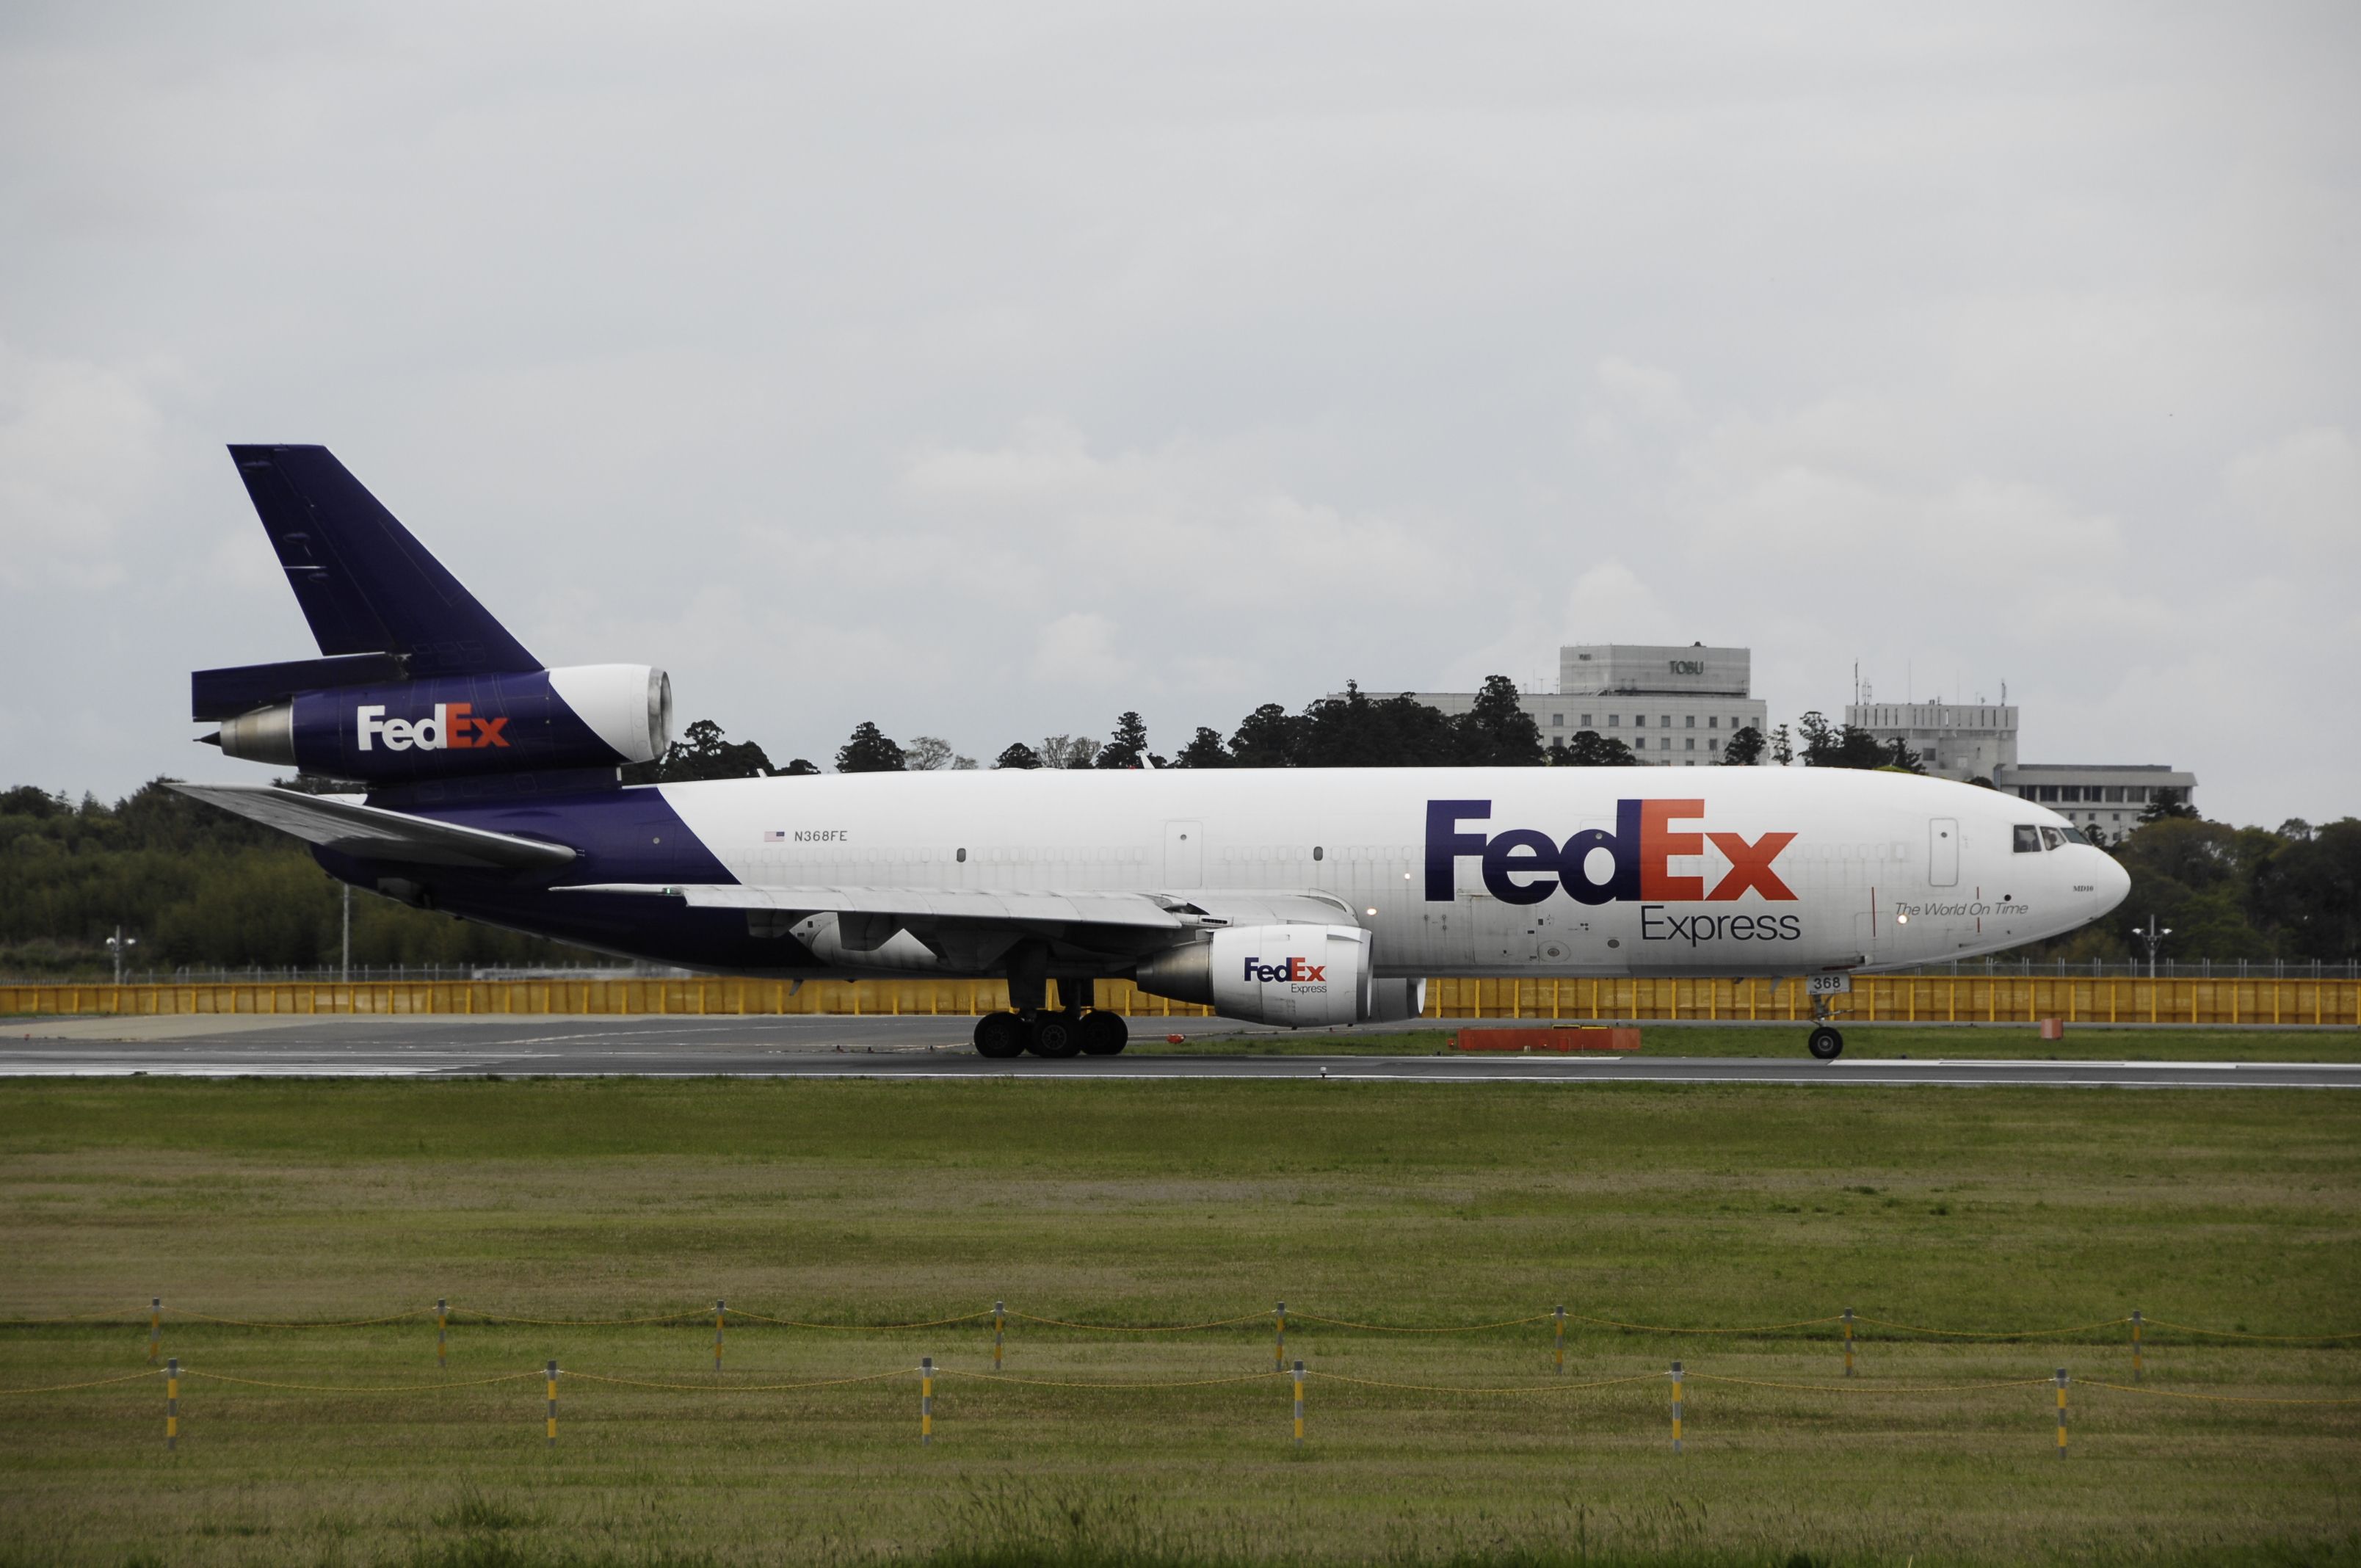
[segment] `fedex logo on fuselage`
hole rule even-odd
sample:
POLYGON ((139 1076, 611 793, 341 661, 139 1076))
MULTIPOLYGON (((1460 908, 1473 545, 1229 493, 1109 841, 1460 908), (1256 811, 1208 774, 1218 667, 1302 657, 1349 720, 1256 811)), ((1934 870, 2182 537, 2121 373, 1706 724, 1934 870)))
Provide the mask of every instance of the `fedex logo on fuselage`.
POLYGON ((1704 802, 1698 799, 1619 800, 1614 831, 1595 828, 1576 832, 1562 844, 1538 829, 1514 828, 1496 834, 1462 830, 1462 823, 1489 819, 1493 804, 1488 800, 1430 800, 1426 808, 1425 899, 1448 903, 1455 894, 1457 861, 1479 856, 1485 888, 1497 899, 1513 905, 1536 905, 1561 889, 1581 905, 1629 902, 1735 901, 1751 889, 1765 901, 1792 902, 1797 899, 1772 867, 1778 855, 1798 836, 1793 832, 1768 832, 1752 842, 1735 832, 1675 831, 1673 824, 1703 817, 1704 802), (1668 865, 1672 857, 1702 855, 1708 839, 1731 865, 1708 892, 1701 876, 1674 875, 1668 865), (1593 876, 1601 850, 1609 872, 1603 881, 1593 876))
POLYGON ((1325 983, 1325 965, 1314 965, 1299 955, 1276 964, 1266 964, 1257 957, 1248 957, 1243 959, 1243 980, 1249 983, 1291 982, 1296 983, 1325 983))
POLYGON ((419 719, 385 718, 385 705, 364 705, 356 708, 359 751, 369 751, 379 740, 387 751, 507 748, 510 743, 502 733, 509 717, 473 717, 471 703, 435 703, 432 717, 419 719))

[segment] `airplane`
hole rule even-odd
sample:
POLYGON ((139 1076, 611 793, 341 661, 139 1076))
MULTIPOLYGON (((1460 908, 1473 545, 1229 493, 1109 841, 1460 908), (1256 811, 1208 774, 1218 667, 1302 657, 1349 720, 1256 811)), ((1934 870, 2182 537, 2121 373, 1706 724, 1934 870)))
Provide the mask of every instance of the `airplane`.
POLYGON ((1127 1043, 1124 1018, 1094 1004, 1098 981, 1115 980, 1241 1021, 1322 1030, 1420 1016, 1431 973, 1505 978, 1801 976, 1813 996, 1812 1055, 1833 1060, 1844 1047, 1825 1000, 1858 974, 1980 956, 2071 930, 2113 910, 2129 891, 2126 872, 2061 815, 1984 787, 1898 773, 1811 769, 1396 768, 928 772, 624 785, 619 770, 663 756, 675 711, 669 676, 647 664, 545 667, 323 446, 273 444, 228 448, 318 644, 320 658, 192 673, 192 715, 225 755, 360 787, 322 795, 269 785, 175 784, 183 793, 302 839, 332 876, 405 903, 645 961, 787 981, 920 977, 1005 980, 1010 1007, 981 1015, 972 1039, 984 1057, 1114 1055, 1127 1043))

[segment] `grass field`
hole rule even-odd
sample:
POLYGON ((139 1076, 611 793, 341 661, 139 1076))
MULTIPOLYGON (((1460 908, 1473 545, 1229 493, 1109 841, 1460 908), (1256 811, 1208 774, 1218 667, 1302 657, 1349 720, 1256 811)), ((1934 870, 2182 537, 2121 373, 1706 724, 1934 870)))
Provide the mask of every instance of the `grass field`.
MULTIPOLYGON (((2361 1101, 2332 1093, 1033 1081, 23 1082, 0 1088, 0 1387, 22 1388, 140 1371, 149 1295, 169 1299, 166 1350, 187 1365, 181 1450, 161 1451, 161 1389, 150 1381, 0 1399, 0 1563, 169 1563, 1213 1562, 2361 1562, 2361 1406, 2217 1403, 2092 1387, 2131 1380, 2121 1316, 2292 1336, 2360 1331, 2361 1101), (1832 1326, 1685 1337, 1575 1323, 1561 1380, 1544 1320, 1467 1334, 1410 1334, 1307 1320, 1428 1328, 1533 1318, 1559 1303, 1588 1318, 1708 1328, 1823 1319, 1847 1306, 1889 1322, 1988 1332, 2108 1324, 2059 1337, 1941 1340, 1874 1329, 1847 1392, 1832 1326), (484 1314, 605 1321, 707 1309, 719 1295, 738 1312, 850 1325, 1011 1311, 1123 1329, 1011 1324, 1005 1382, 992 1382, 988 1324, 877 1332, 736 1323, 717 1376, 709 1318, 669 1326, 491 1324, 484 1314), (194 1322, 187 1315, 316 1322, 409 1311, 441 1297, 458 1313, 450 1370, 436 1373, 428 1320, 300 1332, 194 1322), (1311 1364, 1307 1444, 1293 1451, 1268 1310, 1290 1303, 1289 1354, 1311 1364), (2055 1458, 2048 1371, 2075 1374, 2072 1457, 2055 1458), (937 1442, 919 1447, 915 1362, 941 1364, 937 1442), (1688 1364, 1686 1453, 1670 1454, 1666 1361, 1688 1364), (544 1447, 540 1363, 565 1365, 558 1447, 544 1447), (1221 1380, 1193 1387, 1071 1388, 1040 1383, 1221 1380), (1247 1323, 1181 1335, 1140 1328, 1236 1317, 1247 1323), (760 1392, 748 1387, 873 1375, 878 1381, 760 1392)), ((2361 1400, 2361 1339, 2214 1340, 2153 1332, 2146 1387, 2248 1398, 2361 1400)))
MULTIPOLYGON (((2071 1026, 2060 1041, 2042 1041, 2033 1025, 1857 1025, 1839 1020, 1847 1059, 1967 1058, 1992 1059, 2361 1062, 2361 1029, 2071 1026)), ((1460 1026, 1544 1027, 1547 1022, 1495 1019, 1421 1029, 1326 1035, 1197 1035, 1175 1045, 1155 1032, 1154 1023, 1136 1021, 1132 1050, 1146 1054, 1395 1055, 1447 1052, 1460 1026)), ((1666 1057, 1803 1056, 1807 1024, 1641 1024, 1643 1052, 1666 1057)))

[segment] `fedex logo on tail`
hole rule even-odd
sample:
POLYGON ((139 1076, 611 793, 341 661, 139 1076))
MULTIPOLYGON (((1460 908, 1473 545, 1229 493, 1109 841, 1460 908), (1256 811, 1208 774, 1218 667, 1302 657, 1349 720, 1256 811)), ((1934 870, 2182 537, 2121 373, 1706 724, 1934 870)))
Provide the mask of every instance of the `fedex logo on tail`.
POLYGON ((385 718, 385 705, 366 705, 357 707, 358 751, 369 752, 379 740, 387 751, 422 750, 426 751, 506 748, 511 744, 502 733, 509 717, 477 717, 472 714, 472 704, 465 702, 435 703, 432 717, 419 719, 385 718))
POLYGON ((1455 897, 1458 860, 1479 857, 1485 888, 1496 898, 1511 905, 1539 904, 1561 889, 1578 903, 1593 905, 1614 902, 1735 901, 1750 890, 1767 902, 1796 901, 1772 864, 1797 834, 1771 831, 1752 841, 1735 832, 1675 831, 1675 824, 1702 817, 1705 803, 1697 798, 1618 801, 1615 828, 1580 830, 1562 843, 1538 829, 1512 828, 1497 834, 1463 830, 1462 823, 1488 821, 1493 805, 1489 800, 1429 800, 1427 806, 1425 849, 1425 899, 1446 903, 1455 897), (1708 839, 1731 865, 1708 892, 1703 876, 1673 875, 1668 863, 1673 857, 1702 855, 1708 839))
POLYGON ((1266 964, 1257 957, 1247 957, 1243 961, 1243 980, 1249 983, 1263 982, 1325 983, 1325 965, 1314 965, 1299 955, 1276 964, 1266 964))

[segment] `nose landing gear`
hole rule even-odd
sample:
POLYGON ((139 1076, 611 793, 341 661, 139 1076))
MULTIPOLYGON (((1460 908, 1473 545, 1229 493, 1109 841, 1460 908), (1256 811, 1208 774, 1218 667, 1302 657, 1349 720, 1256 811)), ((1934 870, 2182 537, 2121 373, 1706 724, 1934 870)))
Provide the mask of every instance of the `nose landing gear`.
POLYGON ((1815 995, 1812 1000, 1815 1026, 1807 1037, 1807 1049, 1815 1058, 1824 1061, 1835 1060, 1841 1053, 1843 1048, 1843 1036, 1830 1021, 1831 1016, 1826 996, 1815 995))

